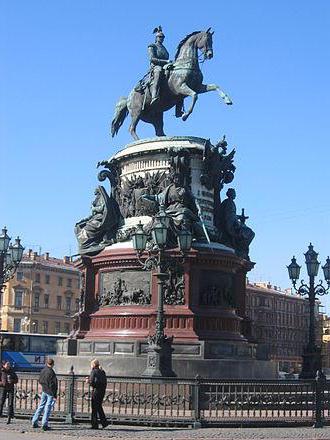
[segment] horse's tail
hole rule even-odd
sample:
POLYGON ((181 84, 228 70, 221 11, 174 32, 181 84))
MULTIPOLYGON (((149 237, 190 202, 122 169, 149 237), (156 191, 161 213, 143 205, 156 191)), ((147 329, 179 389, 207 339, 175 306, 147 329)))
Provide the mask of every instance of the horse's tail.
POLYGON ((111 134, 113 138, 118 132, 129 112, 128 110, 127 103, 127 98, 125 97, 121 97, 117 103, 115 108, 115 112, 114 117, 111 124, 111 134))

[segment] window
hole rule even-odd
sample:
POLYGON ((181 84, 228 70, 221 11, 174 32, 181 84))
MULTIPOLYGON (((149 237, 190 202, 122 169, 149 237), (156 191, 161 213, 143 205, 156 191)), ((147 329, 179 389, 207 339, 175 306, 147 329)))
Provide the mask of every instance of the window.
POLYGON ((32 329, 33 333, 38 333, 39 331, 39 324, 37 320, 34 320, 32 323, 32 329))
POLYGON ((79 310, 80 305, 80 301, 79 298, 76 298, 75 301, 75 311, 78 312, 79 310))
POLYGON ((15 301, 14 305, 16 309, 21 309, 23 304, 23 290, 16 290, 15 293, 15 301))
POLYGON ((43 321, 43 333, 46 334, 48 333, 48 321, 43 321))
POLYGON ((21 330, 21 319, 19 318, 14 318, 14 332, 20 332, 21 330))
POLYGON ((63 284, 63 278, 62 277, 58 277, 58 286, 62 286, 63 284))
POLYGON ((39 293, 35 293, 34 296, 34 300, 33 307, 34 311, 39 311, 40 293, 39 295, 39 293))
POLYGON ((28 352, 29 350, 29 338, 28 336, 16 335, 15 340, 15 350, 19 352, 28 352))
POLYGON ((60 329, 61 325, 60 327, 60 322, 55 322, 55 334, 59 334, 60 333, 60 329))
POLYGON ((65 309, 66 313, 70 313, 71 311, 71 298, 70 296, 66 296, 66 307, 65 309))
POLYGON ((65 323, 64 325, 64 329, 66 330, 64 330, 66 334, 69 334, 70 332, 70 324, 69 323, 65 323))
POLYGON ((16 277, 18 281, 22 281, 24 277, 24 275, 22 271, 17 271, 16 276, 16 277))
POLYGON ((40 273, 36 273, 35 276, 35 281, 36 283, 40 283, 40 273))
POLYGON ((57 310, 61 310, 62 308, 62 298, 61 296, 57 296, 57 310))
POLYGON ((45 282, 46 284, 50 284, 50 275, 47 275, 46 273, 45 278, 45 282))
POLYGON ((44 306, 45 308, 49 308, 49 294, 45 294, 44 297, 44 306))
POLYGON ((70 287, 71 289, 72 285, 72 280, 73 279, 69 278, 67 280, 67 287, 70 287))
MULTIPOLYGON (((13 335, 3 335, 3 339, 2 348, 4 351, 15 351, 15 336, 13 335)), ((15 324, 14 322, 14 326, 15 328, 15 324)))
POLYGON ((31 352, 55 353, 56 353, 56 346, 57 338, 53 337, 34 336, 30 338, 30 348, 31 352))

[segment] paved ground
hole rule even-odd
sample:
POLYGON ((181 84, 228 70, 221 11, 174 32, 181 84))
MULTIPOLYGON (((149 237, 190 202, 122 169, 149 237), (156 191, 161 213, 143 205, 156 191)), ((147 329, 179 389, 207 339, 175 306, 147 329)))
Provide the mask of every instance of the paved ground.
POLYGON ((53 430, 48 432, 43 432, 37 429, 32 429, 27 421, 18 420, 14 420, 12 424, 8 426, 5 419, 0 419, 0 440, 57 440, 62 437, 65 440, 75 440, 79 437, 85 440, 96 438, 121 439, 139 440, 146 439, 159 440, 170 439, 185 440, 201 440, 208 439, 231 440, 298 440, 302 439, 307 440, 330 440, 330 426, 320 429, 314 429, 310 427, 265 428, 205 428, 201 429, 173 428, 152 428, 116 425, 107 427, 105 430, 93 431, 89 429, 89 425, 85 424, 80 424, 72 426, 57 422, 51 423, 53 430))

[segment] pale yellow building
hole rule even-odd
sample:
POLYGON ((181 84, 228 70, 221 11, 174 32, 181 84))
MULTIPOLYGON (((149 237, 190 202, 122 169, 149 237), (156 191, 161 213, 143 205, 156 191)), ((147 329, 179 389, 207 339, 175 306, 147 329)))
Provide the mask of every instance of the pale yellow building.
POLYGON ((322 327, 322 331, 323 353, 323 367, 327 369, 329 372, 330 368, 330 317, 326 315, 323 316, 322 327))
POLYGON ((52 257, 47 253, 40 255, 30 250, 23 257, 13 278, 4 285, 0 300, 0 329, 9 331, 54 334, 68 334, 72 329, 72 317, 79 308, 80 276, 79 270, 75 268, 67 256, 62 259, 52 257))

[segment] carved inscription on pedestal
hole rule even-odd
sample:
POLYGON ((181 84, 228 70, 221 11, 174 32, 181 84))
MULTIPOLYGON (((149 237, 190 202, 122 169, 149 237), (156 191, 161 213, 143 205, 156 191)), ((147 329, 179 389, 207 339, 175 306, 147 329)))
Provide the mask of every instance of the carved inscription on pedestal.
POLYGON ((199 291, 199 301, 200 305, 210 306, 235 307, 234 301, 233 286, 233 276, 230 274, 214 271, 203 271, 201 275, 201 279, 199 291))
POLYGON ((144 271, 133 270, 124 272, 118 271, 114 271, 102 273, 100 281, 99 304, 101 306, 114 306, 137 305, 144 306, 150 304, 151 300, 150 284, 151 280, 150 272, 144 271))

